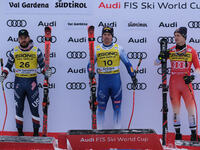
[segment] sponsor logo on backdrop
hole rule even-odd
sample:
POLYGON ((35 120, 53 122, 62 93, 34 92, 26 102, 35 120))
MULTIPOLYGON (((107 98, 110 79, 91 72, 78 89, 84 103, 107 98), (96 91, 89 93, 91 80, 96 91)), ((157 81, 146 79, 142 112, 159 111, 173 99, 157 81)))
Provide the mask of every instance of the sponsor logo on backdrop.
MULTIPOLYGON (((103 43, 102 36, 98 36, 97 39, 98 44, 99 43, 103 43)), ((113 36, 113 41, 111 42, 116 43, 117 41, 117 37, 113 36)))
MULTIPOLYGON (((45 43, 45 36, 40 35, 38 36, 37 37, 37 42, 40 43, 45 43)), ((51 36, 51 43, 55 43, 57 41, 57 37, 55 36, 51 36)))
MULTIPOLYGON (((5 85, 6 88, 9 89, 14 89, 14 82, 6 82, 5 85)), ((55 83, 49 83, 49 86, 47 86, 51 89, 55 89, 55 83)), ((43 88, 43 83, 38 83, 38 87, 40 88, 43 88)))
MULTIPOLYGON (((56 52, 50 52, 50 56, 49 54, 50 58, 56 58, 56 52)), ((45 57, 45 54, 44 55, 45 57)))
POLYGON ((168 42, 168 44, 175 44, 176 42, 175 43, 175 38, 171 36, 160 36, 160 38, 159 36, 157 40, 159 44, 162 38, 166 38, 168 42))
POLYGON ((133 38, 131 37, 128 41, 128 43, 147 43, 147 37, 139 38, 133 38))
POLYGON ((119 2, 110 3, 108 2, 101 2, 98 6, 98 8, 102 8, 111 9, 120 9, 121 7, 121 3, 119 2))
POLYGON ((177 22, 167 23, 161 22, 159 25, 159 27, 177 27, 177 22))
POLYGON ((86 68, 78 68, 80 69, 75 68, 77 69, 73 68, 70 67, 67 71, 67 73, 74 73, 81 74, 86 73, 86 68))
MULTIPOLYGON (((157 73, 160 75, 162 75, 162 68, 160 66, 157 70, 157 73)), ((167 70, 166 71, 168 75, 171 73, 171 67, 167 67, 167 70)), ((192 67, 191 69, 191 73, 194 73, 194 69, 192 67)))
POLYGON ((129 22, 128 25, 128 27, 135 27, 133 28, 138 27, 142 27, 147 28, 148 27, 147 23, 135 22, 129 22))
MULTIPOLYGON (((50 67, 51 71, 52 69, 52 74, 55 74, 56 72, 56 68, 54 67, 50 67)), ((39 74, 41 74, 41 68, 38 67, 37 72, 39 74)))
POLYGON ((66 23, 67 27, 67 29, 71 29, 69 30, 73 29, 71 30, 75 29, 78 30, 76 29, 81 30, 87 30, 88 24, 88 22, 82 21, 71 21, 66 23))
POLYGON ((69 51, 69 53, 68 51, 66 55, 68 59, 85 59, 87 57, 87 53, 84 51, 69 51))
POLYGON ((193 44, 197 43, 200 43, 200 39, 198 38, 199 39, 194 38, 190 38, 189 41, 189 43, 195 43, 193 44))
POLYGON ((191 28, 200 28, 200 21, 189 21, 188 23, 188 27, 191 28))
POLYGON ((104 26, 117 27, 117 22, 116 21, 110 22, 105 22, 101 21, 98 23, 98 27, 102 27, 103 29, 104 26))
POLYGON ((66 84, 66 88, 69 90, 84 90, 86 87, 86 83, 82 82, 67 82, 66 84))
MULTIPOLYGON (((147 84, 143 82, 144 83, 137 83, 136 88, 134 89, 139 90, 146 90, 147 88, 147 84)), ((133 86, 134 88, 133 83, 128 83, 127 86, 128 91, 129 90, 133 90, 133 86)))
POLYGON ((71 43, 69 42, 76 43, 83 43, 87 42, 86 38, 87 39, 86 37, 77 38, 69 37, 68 42, 71 43))
POLYGON ((180 10, 189 9, 200 9, 200 4, 199 4, 196 2, 177 2, 175 1, 171 3, 169 2, 136 2, 132 2, 128 1, 124 2, 117 2, 119 1, 113 2, 109 2, 105 1, 107 2, 99 2, 98 7, 100 9, 131 9, 136 10, 134 9, 149 10, 158 9, 165 10, 169 9, 170 10, 175 9, 173 10, 182 9, 180 10))
POLYGON ((134 70, 134 72, 141 74, 146 74, 147 73, 147 69, 145 68, 140 68, 142 69, 138 69, 138 71, 134 70))
POLYGON ((10 42, 18 42, 18 38, 10 36, 9 36, 7 41, 10 42))
POLYGON ((38 26, 46 27, 47 26, 56 27, 56 21, 47 22, 41 21, 39 21, 38 26))
POLYGON ((25 27, 27 25, 27 21, 23 19, 19 20, 21 19, 9 19, 9 21, 8 19, 6 23, 8 27, 25 27))
POLYGON ((9 2, 9 7, 12 8, 49 8, 49 4, 48 3, 44 3, 32 2, 34 3, 26 2, 20 2, 22 3, 18 2, 9 2))
POLYGON ((200 90, 200 83, 192 83, 193 90, 200 90))
POLYGON ((145 52, 128 52, 127 55, 128 58, 131 59, 141 59, 139 58, 146 59, 147 57, 147 53, 145 52))
POLYGON ((57 0, 59 1, 55 3, 55 8, 87 8, 87 3, 80 2, 76 2, 72 0, 73 1, 69 2, 67 0, 67 2, 63 0, 64 1, 60 0, 57 0))

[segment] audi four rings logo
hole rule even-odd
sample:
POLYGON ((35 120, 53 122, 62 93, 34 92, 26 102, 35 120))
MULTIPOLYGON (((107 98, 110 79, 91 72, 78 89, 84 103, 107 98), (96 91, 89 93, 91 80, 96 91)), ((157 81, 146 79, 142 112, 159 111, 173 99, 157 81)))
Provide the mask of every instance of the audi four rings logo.
POLYGON ((161 39, 166 38, 168 42, 168 44, 175 44, 176 42, 175 43, 175 38, 170 36, 166 37, 168 36, 164 37, 158 37, 158 41, 160 44, 161 39))
POLYGON ((9 19, 8 21, 7 19, 7 26, 10 27, 25 27, 27 24, 26 20, 13 20, 9 19))
POLYGON ((198 56, 199 60, 200 58, 200 52, 197 52, 198 56))
POLYGON ((200 83, 192 83, 193 90, 200 90, 200 83))
POLYGON ((8 89, 14 89, 14 82, 6 82, 5 87, 8 89))
MULTIPOLYGON (((45 43, 45 36, 40 36, 42 35, 38 36, 37 37, 37 42, 40 43, 45 43)), ((50 41, 52 42, 50 43, 55 43, 57 40, 56 36, 52 36, 50 41)))
MULTIPOLYGON (((160 66, 157 70, 157 73, 160 75, 162 75, 162 68, 160 66)), ((168 67, 166 71, 168 75, 169 74, 171 73, 171 67, 168 67)))
POLYGON ((69 82, 66 84, 66 88, 69 90, 84 90, 86 87, 86 83, 82 82, 69 82))
POLYGON ((130 59, 141 59, 139 58, 146 59, 147 57, 147 53, 145 52, 128 52, 127 57, 130 59))
MULTIPOLYGON (((98 44, 99 43, 103 43, 102 36, 99 36, 97 39, 98 44)), ((117 41, 117 39, 114 35, 113 37, 113 43, 116 43, 117 41)))
POLYGON ((189 21, 188 23, 188 27, 191 28, 200 28, 200 21, 189 21))
MULTIPOLYGON (((55 74, 56 72, 56 68, 54 67, 50 67, 50 68, 52 72, 52 74, 55 74)), ((40 74, 41 74, 41 68, 38 67, 37 73, 40 74)))
MULTIPOLYGON (((134 89, 139 90, 145 90, 147 88, 147 84, 145 83, 137 83, 136 88, 134 89)), ((127 86, 128 91, 129 90, 133 90, 133 83, 128 83, 127 86)))
POLYGON ((66 58, 73 59, 85 59, 87 55, 85 51, 69 51, 70 52, 67 52, 66 56, 68 57, 66 58))

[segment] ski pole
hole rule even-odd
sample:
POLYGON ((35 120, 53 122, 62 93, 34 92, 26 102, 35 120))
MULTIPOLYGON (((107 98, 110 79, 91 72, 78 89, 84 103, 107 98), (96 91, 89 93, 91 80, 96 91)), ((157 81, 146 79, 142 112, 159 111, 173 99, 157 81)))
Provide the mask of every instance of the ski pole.
MULTIPOLYGON (((128 128, 129 130, 130 128, 130 127, 132 120, 134 111, 135 99, 135 90, 136 86, 133 86, 133 104, 131 116, 129 121, 128 128)), ((135 73, 136 73, 135 76, 137 73, 137 72, 142 60, 142 56, 139 60, 138 65, 137 65, 135 73)))
MULTIPOLYGON (((6 108, 6 112, 3 125, 1 133, 2 136, 3 134, 3 133, 5 126, 7 117, 7 113, 8 109, 7 111, 8 107, 7 109, 7 103, 5 93, 4 84, 3 86, 3 82, 2 80, 1 84, 3 92, 4 99, 6 108)), ((1 71, 3 71, 3 60, 1 57, 0 62, 1 60, 1 71)))
MULTIPOLYGON (((193 95, 190 85, 189 87, 189 83, 187 86, 188 86, 189 90, 195 105, 196 113, 196 133, 197 137, 196 135, 196 139, 198 142, 198 112, 196 102, 194 97, 194 93, 193 95)), ((188 63, 187 65, 187 60, 185 60, 185 66, 187 70, 188 63)), ((188 75, 188 72, 185 72, 186 75, 188 75)))

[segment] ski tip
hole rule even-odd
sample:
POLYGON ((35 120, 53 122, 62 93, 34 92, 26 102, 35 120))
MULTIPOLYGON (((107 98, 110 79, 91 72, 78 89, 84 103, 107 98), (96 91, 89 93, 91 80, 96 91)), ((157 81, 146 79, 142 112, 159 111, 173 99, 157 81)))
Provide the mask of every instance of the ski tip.
POLYGON ((51 32, 51 28, 52 30, 51 26, 46 26, 45 28, 45 32, 51 32))
POLYGON ((91 26, 88 27, 88 30, 94 30, 95 27, 91 25, 91 26))
POLYGON ((3 66, 3 58, 0 58, 1 66, 3 66))

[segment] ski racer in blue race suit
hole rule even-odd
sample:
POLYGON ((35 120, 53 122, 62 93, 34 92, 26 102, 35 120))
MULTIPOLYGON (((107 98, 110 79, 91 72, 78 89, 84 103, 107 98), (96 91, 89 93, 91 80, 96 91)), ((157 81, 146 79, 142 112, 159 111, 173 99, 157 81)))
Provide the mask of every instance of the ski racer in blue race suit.
MULTIPOLYGON (((138 84, 137 83, 137 80, 133 69, 131 64, 128 59, 126 54, 123 48, 117 44, 112 42, 113 40, 113 28, 109 27, 110 26, 105 26, 102 31, 102 38, 103 44, 97 45, 95 49, 95 64, 97 61, 97 72, 99 75, 98 85, 97 96, 98 107, 97 114, 97 128, 100 129, 105 128, 103 127, 104 121, 104 116, 107 104, 110 96, 112 100, 112 104, 114 112, 114 128, 120 128, 121 124, 120 125, 121 113, 122 91, 119 65, 120 67, 120 60, 124 63, 130 76, 131 76, 134 85, 138 84)), ((92 76, 92 72, 89 71, 89 76, 92 76)), ((88 67, 89 68, 90 67, 90 63, 89 62, 88 67)))
POLYGON ((44 68, 45 64, 43 55, 40 49, 33 45, 33 41, 30 39, 28 31, 24 29, 23 29, 19 31, 18 36, 19 46, 17 46, 10 51, 7 63, 4 68, 0 77, 0 82, 4 81, 8 74, 11 70, 14 64, 15 64, 15 72, 14 91, 14 95, 16 110, 16 126, 18 130, 18 136, 22 136, 24 135, 23 130, 23 117, 24 105, 25 97, 27 96, 28 101, 32 115, 33 128, 34 130, 33 136, 38 136, 39 134, 38 133, 40 125, 40 120, 38 111, 39 103, 39 92, 36 77, 37 79, 37 68, 38 64, 44 74, 49 77, 51 76, 51 69, 45 71, 44 68))

